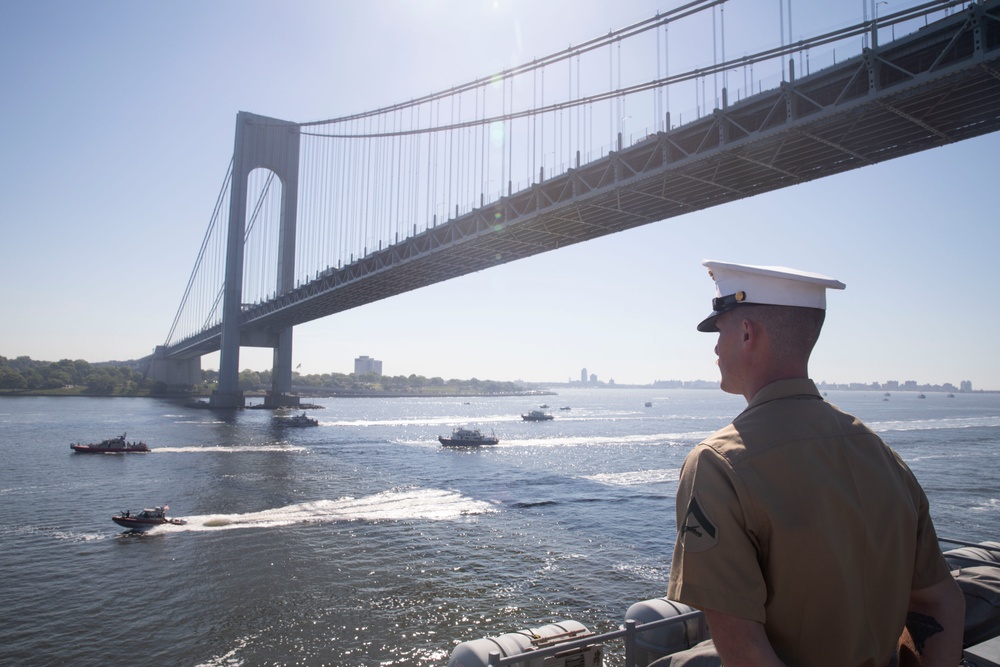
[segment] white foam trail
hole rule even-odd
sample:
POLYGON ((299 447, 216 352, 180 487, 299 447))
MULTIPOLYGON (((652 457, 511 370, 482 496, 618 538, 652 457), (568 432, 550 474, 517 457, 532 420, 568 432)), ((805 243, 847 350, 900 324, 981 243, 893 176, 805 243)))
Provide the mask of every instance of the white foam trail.
POLYGON ((481 424, 489 424, 501 422, 519 422, 523 421, 519 415, 470 416, 443 416, 424 418, 378 419, 341 420, 337 421, 321 421, 322 426, 392 426, 396 427, 413 426, 445 426, 464 425, 472 423, 481 424))
POLYGON ((270 528, 302 523, 329 523, 359 520, 375 521, 430 520, 436 521, 455 520, 465 516, 495 511, 490 503, 471 499, 453 491, 430 489, 414 489, 389 491, 359 498, 343 498, 335 500, 321 500, 244 514, 219 514, 178 517, 188 522, 181 526, 166 525, 155 528, 157 532, 192 531, 196 532, 252 528, 270 528))
POLYGON ((300 453, 309 451, 305 447, 276 444, 269 445, 250 445, 228 446, 212 446, 200 447, 196 446, 178 447, 152 447, 149 453, 232 453, 255 452, 267 452, 300 453))
POLYGON ((1000 427, 1000 416, 983 416, 985 417, 953 418, 918 420, 872 422, 867 424, 874 432, 953 429, 984 427, 1000 427))
MULTIPOLYGON (((606 435, 598 436, 560 436, 510 439, 505 437, 502 432, 495 432, 500 439, 499 447, 571 447, 625 445, 653 446, 668 445, 691 446, 711 436, 712 431, 702 431, 679 433, 628 435, 610 437, 606 435)), ((398 439, 394 442, 407 445, 439 446, 438 441, 398 439)), ((483 450, 494 448, 491 446, 483 450)))
POLYGON ((971 511, 988 512, 992 512, 1000 510, 1000 499, 992 498, 987 500, 979 502, 971 507, 970 508, 971 511))
POLYGON ((258 633, 239 638, 235 641, 236 646, 223 655, 213 657, 205 662, 199 663, 194 667, 228 667, 239 666, 243 664, 243 660, 238 658, 238 654, 261 635, 258 633))
MULTIPOLYGON (((711 432, 698 432, 649 434, 611 436, 586 436, 539 438, 520 439, 515 441, 508 441, 507 444, 515 444, 521 446, 559 447, 576 446, 601 446, 622 444, 637 445, 690 444, 696 443, 711 435, 711 432)), ((501 437, 501 445, 506 442, 501 437)))
POLYGON ((610 486, 618 486, 629 487, 638 485, 676 481, 679 479, 679 468, 670 468, 668 469, 644 470, 619 473, 603 473, 584 477, 585 479, 610 486))

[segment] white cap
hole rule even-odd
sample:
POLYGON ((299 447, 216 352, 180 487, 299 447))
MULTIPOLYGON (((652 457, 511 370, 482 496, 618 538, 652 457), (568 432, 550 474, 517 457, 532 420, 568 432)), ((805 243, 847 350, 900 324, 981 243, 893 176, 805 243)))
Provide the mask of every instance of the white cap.
POLYGON ((709 260, 705 260, 701 263, 709 269, 709 273, 716 283, 716 297, 713 301, 713 312, 697 326, 698 330, 704 332, 718 332, 715 322, 716 317, 722 313, 744 304, 757 304, 791 306, 826 310, 826 289, 844 289, 846 284, 826 276, 778 266, 753 266, 709 260))

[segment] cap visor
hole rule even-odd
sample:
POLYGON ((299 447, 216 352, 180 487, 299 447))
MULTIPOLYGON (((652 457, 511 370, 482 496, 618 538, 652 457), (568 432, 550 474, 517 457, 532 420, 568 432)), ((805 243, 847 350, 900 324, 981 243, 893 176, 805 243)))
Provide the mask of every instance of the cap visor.
POLYGON ((720 313, 714 312, 698 324, 696 329, 700 332, 712 333, 713 332, 719 332, 715 321, 720 313))

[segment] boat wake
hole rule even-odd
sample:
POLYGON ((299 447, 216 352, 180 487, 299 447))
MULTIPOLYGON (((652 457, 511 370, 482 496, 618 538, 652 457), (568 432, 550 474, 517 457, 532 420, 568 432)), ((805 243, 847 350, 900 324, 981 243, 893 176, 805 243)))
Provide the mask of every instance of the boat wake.
POLYGON ((588 480, 609 486, 626 487, 648 484, 679 481, 680 468, 669 468, 667 469, 643 470, 618 473, 603 473, 583 477, 588 480))
MULTIPOLYGON (((523 447, 558 448, 627 445, 632 446, 657 446, 668 445, 689 447, 712 435, 709 431, 609 436, 568 436, 554 435, 550 437, 512 438, 499 431, 494 431, 500 440, 499 447, 523 447)), ((416 439, 400 439, 393 442, 404 445, 438 447, 440 443, 436 440, 416 439)))
POLYGON ((620 445, 641 446, 660 446, 665 444, 690 446, 709 436, 712 432, 680 432, 676 433, 640 434, 613 436, 561 436, 504 440, 501 436, 501 444, 537 447, 578 447, 620 445))
POLYGON ((318 524, 357 521, 399 521, 414 520, 453 521, 468 516, 497 511, 490 503, 474 500, 453 491, 430 489, 405 489, 388 491, 359 498, 346 497, 335 500, 321 500, 243 514, 219 514, 187 516, 181 517, 188 523, 179 526, 169 525, 159 526, 147 532, 198 532, 253 528, 271 528, 303 523, 318 524))
POLYGON ((265 444, 259 445, 215 446, 156 447, 149 451, 158 454, 169 453, 234 453, 259 452, 303 453, 308 451, 306 447, 277 444, 265 444))
POLYGON ((495 423, 504 422, 519 423, 523 421, 519 414, 498 414, 494 415, 481 415, 473 417, 466 415, 439 416, 423 418, 375 419, 340 420, 336 421, 321 421, 322 426, 359 427, 387 426, 392 427, 433 426, 443 427, 467 424, 471 422, 478 423, 495 423))
POLYGON ((896 431, 930 430, 992 427, 1000 427, 1000 416, 985 416, 981 417, 956 418, 871 422, 866 425, 877 433, 896 431))

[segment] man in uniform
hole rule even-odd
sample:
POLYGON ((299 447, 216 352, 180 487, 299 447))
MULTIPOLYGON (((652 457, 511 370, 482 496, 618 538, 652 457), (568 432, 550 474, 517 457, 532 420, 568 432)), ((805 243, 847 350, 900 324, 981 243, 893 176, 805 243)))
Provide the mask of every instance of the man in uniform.
POLYGON ((896 663, 957 666, 961 660, 964 601, 941 554, 923 490, 904 462, 859 420, 824 401, 808 376, 807 362, 825 319, 826 289, 843 289, 846 285, 825 276, 779 267, 764 267, 705 261, 718 288, 711 315, 698 325, 699 332, 718 332, 717 353, 723 391, 745 396, 749 406, 730 424, 694 448, 684 461, 677 494, 677 536, 667 597, 704 610, 718 652, 726 667, 771 665, 841 667, 885 667, 896 663))

